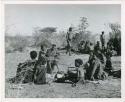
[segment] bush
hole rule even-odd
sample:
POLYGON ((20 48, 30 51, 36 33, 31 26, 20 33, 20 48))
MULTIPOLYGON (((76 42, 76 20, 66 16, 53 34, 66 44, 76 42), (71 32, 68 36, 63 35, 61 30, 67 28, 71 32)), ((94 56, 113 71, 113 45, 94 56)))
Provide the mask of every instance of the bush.
POLYGON ((5 39, 5 52, 8 53, 16 51, 18 51, 22 52, 28 45, 27 37, 19 36, 6 36, 5 39))
POLYGON ((121 55, 121 29, 120 24, 114 23, 110 23, 109 26, 111 29, 109 42, 107 43, 111 43, 113 47, 113 51, 114 49, 117 53, 117 55, 121 55))

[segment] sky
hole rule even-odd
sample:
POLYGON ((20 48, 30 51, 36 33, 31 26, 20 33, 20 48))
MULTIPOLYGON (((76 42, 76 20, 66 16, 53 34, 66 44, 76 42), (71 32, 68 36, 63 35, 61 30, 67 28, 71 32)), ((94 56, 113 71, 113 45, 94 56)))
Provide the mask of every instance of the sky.
POLYGON ((87 17, 89 25, 88 30, 90 30, 93 34, 95 33, 99 33, 104 30, 107 34, 108 33, 110 29, 109 29, 107 24, 110 23, 119 23, 120 25, 121 19, 121 9, 120 5, 116 4, 77 4, 73 5, 69 4, 66 5, 62 4, 52 4, 54 5, 46 4, 6 4, 5 9, 5 23, 6 31, 11 35, 15 35, 19 34, 24 35, 32 35, 33 29, 35 27, 42 27, 40 28, 49 27, 57 27, 57 31, 64 30, 66 31, 71 25, 72 24, 75 26, 79 25, 80 17, 87 17))
MULTIPOLYGON (((7 1, 35 1, 33 0, 4 0, 7 1)), ((66 0, 45 0, 48 1, 68 1, 66 0)), ((67 0, 70 1, 78 1, 76 0, 67 0)), ((81 1, 89 1, 87 0, 78 0, 81 1)), ((109 0, 112 1, 119 1, 117 0, 109 0)), ((93 1, 99 1, 97 0, 90 0, 93 1)), ((99 0, 102 1, 108 1, 106 0, 99 0)), ((36 0, 39 1, 44 1, 42 0, 36 0)))

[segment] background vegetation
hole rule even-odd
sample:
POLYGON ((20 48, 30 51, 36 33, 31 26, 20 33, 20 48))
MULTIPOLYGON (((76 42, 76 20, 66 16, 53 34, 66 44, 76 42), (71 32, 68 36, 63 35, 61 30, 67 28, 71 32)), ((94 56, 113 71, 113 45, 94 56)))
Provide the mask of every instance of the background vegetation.
MULTIPOLYGON (((65 48, 66 44, 66 37, 67 31, 57 31, 58 28, 54 27, 47 27, 43 28, 39 27, 34 27, 33 30, 32 36, 22 36, 18 34, 15 36, 9 36, 9 31, 8 33, 6 29, 5 44, 5 49, 6 53, 8 53, 16 51, 20 51, 20 52, 24 51, 27 47, 33 47, 38 48, 41 44, 47 46, 45 47, 49 47, 52 45, 50 44, 55 44, 59 47, 61 48, 65 48)), ((99 36, 99 34, 94 34, 90 31, 88 29, 89 25, 88 20, 86 17, 81 17, 78 25, 73 25, 73 31, 72 44, 74 49, 78 49, 78 45, 82 40, 86 41, 90 41, 95 44, 96 42, 96 36, 99 36)), ((106 34, 106 40, 107 42, 111 42, 113 46, 113 51, 114 49, 117 53, 117 55, 121 55, 121 29, 120 24, 116 23, 109 23, 108 26, 111 30, 112 31, 108 33, 110 34, 106 34)), ((67 28, 68 30, 68 27, 67 28)))

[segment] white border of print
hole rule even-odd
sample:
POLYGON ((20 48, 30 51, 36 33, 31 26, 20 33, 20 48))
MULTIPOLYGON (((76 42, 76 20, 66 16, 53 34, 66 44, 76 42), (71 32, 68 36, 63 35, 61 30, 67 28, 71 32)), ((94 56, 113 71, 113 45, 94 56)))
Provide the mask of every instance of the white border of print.
POLYGON ((125 51, 125 45, 124 47, 125 42, 124 38, 125 38, 125 6, 125 1, 120 0, 118 1, 0 1, 0 15, 2 15, 0 21, 0 53, 0 79, 1 77, 0 83, 0 87, 1 95, 0 95, 2 100, 0 101, 5 102, 28 102, 26 101, 35 102, 39 101, 44 102, 59 102, 57 101, 64 102, 103 102, 125 102, 125 76, 124 78, 125 70, 125 51), (4 5, 7 4, 121 4, 121 20, 122 42, 122 48, 121 65, 122 72, 121 85, 122 85, 121 90, 121 98, 5 98, 5 55, 4 51, 5 53, 4 32, 4 5))

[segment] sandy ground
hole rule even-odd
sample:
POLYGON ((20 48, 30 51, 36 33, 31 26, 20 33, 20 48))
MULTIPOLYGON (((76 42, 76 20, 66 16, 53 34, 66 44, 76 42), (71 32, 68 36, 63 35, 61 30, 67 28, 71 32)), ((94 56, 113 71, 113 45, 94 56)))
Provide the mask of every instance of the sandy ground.
MULTIPOLYGON (((120 98, 121 96, 121 80, 122 79, 118 78, 109 77, 107 80, 103 81, 86 81, 86 83, 82 85, 83 84, 77 84, 77 86, 75 87, 71 87, 71 84, 67 83, 53 83, 49 85, 48 84, 44 85, 35 85, 30 83, 28 84, 24 84, 18 85, 18 89, 16 84, 16 88, 15 89, 15 85, 11 84, 10 84, 6 82, 5 87, 5 97, 8 98, 17 98, 15 97, 22 98, 120 98)), ((16 68, 19 62, 23 62, 29 58, 28 52, 20 53, 16 52, 18 53, 12 53, 6 54, 6 67, 5 69, 6 79, 11 77, 15 76, 16 72, 16 68)), ((81 55, 71 54, 73 55, 69 57, 69 56, 65 54, 61 54, 59 61, 59 66, 60 70, 65 71, 66 71, 68 66, 74 66, 74 59, 79 58, 83 59, 84 63, 88 60, 88 55, 83 54, 81 55)), ((121 68, 121 57, 113 57, 112 60, 113 66, 115 70, 117 70, 121 68)))

